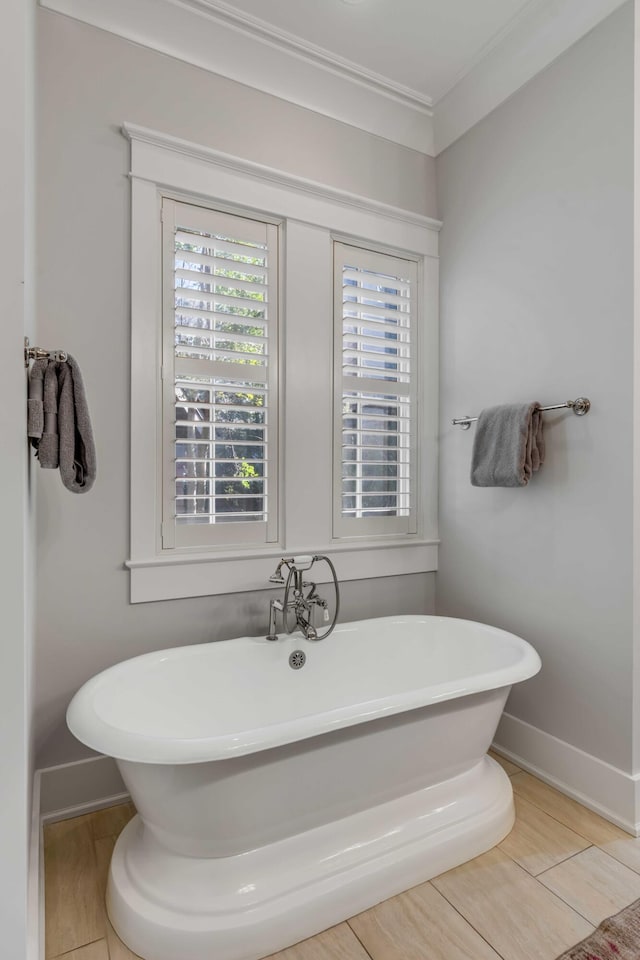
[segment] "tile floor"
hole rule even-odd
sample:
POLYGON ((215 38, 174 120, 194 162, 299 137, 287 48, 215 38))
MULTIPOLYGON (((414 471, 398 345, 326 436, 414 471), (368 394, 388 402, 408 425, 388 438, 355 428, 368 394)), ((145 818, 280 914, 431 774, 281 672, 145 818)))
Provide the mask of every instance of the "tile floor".
MULTIPOLYGON (((634 839, 615 826, 494 754, 512 779, 518 813, 514 829, 500 845, 472 861, 439 876, 274 956, 270 960, 510 960, 551 960, 590 933, 604 919, 640 897, 640 839, 634 839)), ((135 811, 129 803, 46 826, 44 835, 46 939, 46 960, 137 960, 111 928, 103 906, 108 865, 116 837, 135 811)))

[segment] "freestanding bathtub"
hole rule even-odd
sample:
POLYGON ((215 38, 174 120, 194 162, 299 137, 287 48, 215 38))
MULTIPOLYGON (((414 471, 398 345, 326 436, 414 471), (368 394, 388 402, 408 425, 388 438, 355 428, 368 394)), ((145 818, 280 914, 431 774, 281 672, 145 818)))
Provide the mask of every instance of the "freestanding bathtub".
POLYGON ((424 616, 399 616, 343 624, 326 641, 312 642, 297 633, 270 642, 263 638, 243 638, 151 653, 116 665, 88 681, 75 696, 68 709, 69 729, 85 744, 115 758, 138 811, 116 843, 107 894, 108 914, 125 944, 146 960, 256 960, 305 938, 489 849, 507 834, 514 820, 511 784, 499 765, 486 756, 511 685, 538 673, 541 660, 530 645, 512 634, 470 621, 424 616))

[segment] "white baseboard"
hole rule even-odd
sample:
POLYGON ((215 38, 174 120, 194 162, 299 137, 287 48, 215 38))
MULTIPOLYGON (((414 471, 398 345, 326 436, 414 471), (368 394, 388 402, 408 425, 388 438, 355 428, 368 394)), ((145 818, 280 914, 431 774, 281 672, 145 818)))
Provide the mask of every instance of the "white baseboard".
POLYGON ((114 760, 110 757, 98 756, 75 762, 38 770, 34 774, 29 859, 28 900, 29 934, 26 960, 45 960, 45 918, 43 824, 80 815, 127 800, 129 797, 114 760))
MULTIPOLYGON (((636 836, 640 835, 640 776, 627 773, 505 712, 502 717, 494 741, 495 748, 518 765, 636 836)), ((98 756, 37 771, 34 788, 39 794, 39 816, 43 822, 50 822, 90 812, 128 799, 128 794, 113 757, 98 756)))
POLYGON ((78 761, 40 770, 40 816, 44 823, 81 815, 128 799, 129 795, 113 758, 104 756, 97 756, 78 761))
POLYGON ((640 778, 617 768, 507 713, 502 716, 494 741, 495 749, 516 764, 615 824, 634 836, 640 836, 640 778))

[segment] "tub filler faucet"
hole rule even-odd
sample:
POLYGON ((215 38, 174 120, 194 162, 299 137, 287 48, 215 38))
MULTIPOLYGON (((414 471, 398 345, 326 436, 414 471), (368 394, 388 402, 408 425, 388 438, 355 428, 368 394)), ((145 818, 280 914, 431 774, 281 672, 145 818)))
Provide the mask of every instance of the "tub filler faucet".
POLYGON ((287 634, 297 627, 307 640, 322 640, 334 630, 339 611, 339 587, 335 569, 330 559, 323 555, 305 555, 287 558, 281 558, 274 573, 269 579, 270 583, 282 584, 284 588, 283 598, 270 600, 269 628, 266 640, 277 641, 276 626, 277 613, 281 613, 283 628, 287 634), (329 623, 330 619, 328 602, 318 594, 316 583, 302 577, 319 561, 323 561, 328 565, 332 575, 335 594, 335 612, 329 627, 324 633, 320 634, 313 622, 315 611, 320 608, 325 622, 329 623), (289 627, 289 615, 292 610, 295 616, 295 626, 289 627), (283 566, 287 569, 286 580, 282 570, 283 566))

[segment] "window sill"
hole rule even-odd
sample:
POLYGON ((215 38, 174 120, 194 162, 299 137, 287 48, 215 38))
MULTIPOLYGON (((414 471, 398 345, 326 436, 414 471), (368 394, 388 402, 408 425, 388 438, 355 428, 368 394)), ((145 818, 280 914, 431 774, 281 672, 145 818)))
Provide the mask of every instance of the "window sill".
POLYGON ((302 549, 284 549, 277 546, 254 552, 226 552, 222 555, 196 554, 166 557, 162 556, 125 562, 131 573, 130 603, 135 603, 271 589, 278 589, 267 582, 280 556, 310 553, 329 554, 335 565, 340 582, 436 571, 437 567, 438 540, 391 541, 377 542, 352 542, 302 549))

